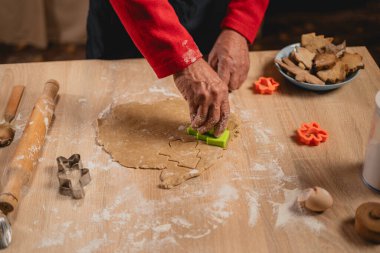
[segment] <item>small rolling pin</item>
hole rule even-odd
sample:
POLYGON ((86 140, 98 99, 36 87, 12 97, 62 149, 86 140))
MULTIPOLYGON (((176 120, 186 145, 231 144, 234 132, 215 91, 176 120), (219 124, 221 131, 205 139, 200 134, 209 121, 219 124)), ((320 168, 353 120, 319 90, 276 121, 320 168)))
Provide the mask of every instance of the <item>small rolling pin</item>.
POLYGON ((4 147, 10 145, 15 135, 15 129, 12 127, 11 122, 14 119, 24 91, 25 86, 20 85, 16 85, 15 87, 14 85, 6 107, 4 114, 4 120, 5 122, 0 123, 0 147, 4 147))
POLYGON ((6 215, 14 210, 20 201, 20 196, 22 187, 28 184, 29 181, 38 162, 45 139, 45 137, 53 116, 55 107, 55 101, 59 88, 58 82, 54 80, 50 80, 46 82, 43 93, 36 103, 12 158, 9 164, 5 169, 2 179, 2 183, 3 187, 0 196, 0 210, 6 215))
POLYGON ((12 92, 5 111, 4 113, 4 117, 5 121, 9 123, 13 120, 15 116, 22 96, 24 91, 25 86, 21 85, 17 85, 13 87, 12 92))

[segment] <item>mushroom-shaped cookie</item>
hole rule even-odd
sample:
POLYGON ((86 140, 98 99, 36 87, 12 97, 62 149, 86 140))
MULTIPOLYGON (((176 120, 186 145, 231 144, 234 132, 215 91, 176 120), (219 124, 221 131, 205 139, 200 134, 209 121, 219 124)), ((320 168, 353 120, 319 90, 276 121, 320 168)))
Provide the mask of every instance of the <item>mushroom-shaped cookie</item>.
POLYGON ((301 206, 306 208, 311 211, 318 212, 323 212, 329 208, 333 205, 333 199, 329 192, 326 190, 320 187, 314 186, 316 187, 306 189, 298 198, 298 202, 301 206))

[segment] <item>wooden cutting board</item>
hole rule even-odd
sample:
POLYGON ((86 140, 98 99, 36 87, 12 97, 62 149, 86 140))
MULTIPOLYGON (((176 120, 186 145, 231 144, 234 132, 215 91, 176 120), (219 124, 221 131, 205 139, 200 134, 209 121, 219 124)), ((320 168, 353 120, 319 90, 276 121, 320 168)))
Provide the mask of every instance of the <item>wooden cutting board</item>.
MULTIPOLYGON (((250 53, 251 67, 248 78, 240 90, 231 94, 232 109, 243 118, 241 149, 199 177, 191 180, 172 190, 158 189, 159 171, 126 169, 111 161, 110 157, 95 143, 97 117, 113 102, 119 103, 133 101, 146 102, 179 96, 171 77, 158 81, 145 60, 99 61, 77 61, 0 65, 0 94, 6 98, 14 84, 26 85, 25 94, 15 121, 17 129, 16 141, 9 147, 0 150, 0 162, 2 171, 9 160, 29 114, 46 80, 53 78, 61 82, 60 97, 56 110, 56 116, 49 133, 42 157, 33 180, 26 190, 13 225, 13 242, 5 252, 236 252, 375 252, 380 248, 362 241, 354 232, 353 219, 356 208, 364 201, 379 201, 379 196, 370 191, 361 181, 360 174, 374 108, 374 95, 380 88, 380 70, 364 46, 353 50, 363 55, 366 67, 352 83, 340 89, 327 93, 316 93, 300 89, 285 81, 276 70, 273 63, 275 51, 256 52, 250 53), (90 169, 92 181, 85 189, 86 197, 82 200, 74 200, 58 193, 56 156, 69 156, 74 153, 80 153, 85 167, 90 169), (335 201, 332 209, 317 215, 302 213, 293 204, 300 190, 317 184, 330 191, 335 201), (316 121, 330 133, 330 140, 317 147, 300 146, 293 141, 294 132, 302 122, 316 121), (273 77, 281 83, 279 91, 272 96, 253 94, 251 84, 261 75, 273 77)), ((7 99, 0 99, 0 108, 4 108, 7 99)))

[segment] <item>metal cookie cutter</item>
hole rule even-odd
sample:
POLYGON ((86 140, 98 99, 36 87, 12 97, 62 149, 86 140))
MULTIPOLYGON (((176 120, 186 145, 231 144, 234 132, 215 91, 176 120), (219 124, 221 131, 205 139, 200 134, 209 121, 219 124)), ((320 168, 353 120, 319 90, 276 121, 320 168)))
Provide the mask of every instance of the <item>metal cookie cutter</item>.
POLYGON ((76 199, 80 199, 84 197, 85 193, 83 187, 88 184, 91 180, 90 174, 88 169, 83 168, 80 158, 80 154, 73 154, 70 158, 60 157, 57 158, 58 168, 58 172, 57 174, 60 186, 59 189, 60 194, 68 196, 71 196, 76 199))

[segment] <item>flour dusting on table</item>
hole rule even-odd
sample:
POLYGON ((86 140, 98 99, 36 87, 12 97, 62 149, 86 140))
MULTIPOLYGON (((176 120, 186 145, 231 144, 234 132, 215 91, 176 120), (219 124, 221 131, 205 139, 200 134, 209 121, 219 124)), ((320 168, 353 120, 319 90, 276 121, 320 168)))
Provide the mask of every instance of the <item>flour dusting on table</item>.
POLYGON ((98 252, 99 248, 104 245, 104 244, 109 243, 107 239, 107 235, 105 233, 103 237, 103 238, 96 239, 92 240, 85 246, 77 250, 77 253, 87 253, 98 252))
POLYGON ((63 245, 65 240, 65 235, 67 231, 72 224, 74 222, 70 221, 68 221, 61 224, 54 225, 55 228, 51 234, 50 237, 46 238, 45 238, 38 244, 37 248, 43 248, 47 247, 63 245))
POLYGON ((319 232, 326 227, 315 218, 303 212, 303 210, 299 207, 297 202, 297 198, 301 193, 302 191, 298 189, 289 190, 285 189, 284 192, 284 196, 285 198, 284 203, 278 203, 272 202, 273 207, 277 217, 275 226, 281 228, 286 228, 287 225, 295 223, 297 224, 301 222, 313 231, 319 232))
POLYGON ((248 208, 249 218, 248 222, 249 226, 253 227, 255 226, 259 215, 259 211, 260 203, 258 202, 259 198, 259 194, 256 192, 252 190, 246 192, 246 200, 248 204, 248 208))
POLYGON ((159 86, 154 85, 149 88, 149 92, 156 93, 160 93, 168 97, 180 97, 179 95, 175 93, 170 91, 167 89, 163 87, 159 87, 159 86))
MULTIPOLYGON (((73 136, 59 135, 50 132, 46 139, 45 149, 64 143, 73 147, 73 151, 78 151, 74 148, 85 143, 91 143, 89 150, 83 150, 83 165, 90 170, 93 182, 85 188, 87 198, 83 203, 61 198, 54 203, 64 208, 51 208, 43 206, 41 213, 54 213, 50 218, 50 224, 57 224, 46 229, 35 245, 35 249, 58 247, 65 244, 72 244, 77 246, 76 252, 83 253, 99 252, 111 245, 120 245, 114 252, 171 251, 181 248, 181 240, 196 240, 207 237, 215 231, 221 229, 233 219, 244 219, 253 230, 259 221, 261 208, 268 203, 273 205, 274 229, 286 230, 300 224, 317 233, 326 227, 315 218, 294 209, 294 201, 300 191, 296 187, 292 190, 285 189, 288 184, 296 186, 296 177, 287 175, 281 167, 281 158, 285 151, 285 146, 276 139, 275 131, 263 123, 259 114, 254 110, 244 110, 236 106, 232 109, 240 113, 243 132, 248 132, 251 138, 242 138, 242 149, 252 145, 260 145, 264 147, 256 157, 251 156, 247 157, 247 169, 239 171, 237 165, 228 161, 220 168, 226 171, 226 177, 205 181, 194 179, 172 190, 161 190, 159 199, 143 195, 142 185, 131 183, 121 188, 126 178, 133 176, 134 171, 123 167, 111 159, 94 141, 96 135, 93 117, 81 125, 73 126, 73 136), (73 210, 73 220, 62 221, 63 210, 73 210), (93 194, 104 194, 102 203, 91 203, 93 194), (88 231, 99 231, 98 236, 94 238, 87 238, 88 231), (266 151, 265 145, 276 148, 276 155, 266 151), (103 177, 109 178, 108 185, 101 185, 103 177), (259 187, 255 182, 266 182, 265 187, 259 187), (74 221, 75 215, 83 218, 74 221), (240 208, 244 208, 245 212, 239 213, 240 208), (241 202, 245 206, 237 206, 241 202)), ((179 96, 170 88, 161 88, 159 79, 148 89, 133 93, 124 93, 114 96, 112 104, 128 101, 150 102, 157 98, 179 96)), ((15 120, 15 126, 17 130, 15 139, 19 138, 25 125, 27 112, 19 112, 15 120)), ((48 157, 40 160, 41 167, 56 167, 55 157, 48 157)), ((82 97, 76 101, 84 108, 92 106, 88 98, 82 97)), ((46 184, 57 184, 56 179, 50 175, 46 179, 46 184)), ((112 105, 111 104, 99 113, 100 118, 108 113, 112 105)), ((117 64, 107 71, 122 71, 117 64)), ((26 198, 35 198, 37 193, 29 192, 26 198)), ((52 199, 56 198, 56 192, 52 191, 48 193, 52 199)), ((111 83, 105 73, 103 78, 106 84, 111 83)), ((232 152, 226 152, 227 156, 237 156, 232 152)), ((182 130, 186 126, 177 126, 182 130)), ((42 218, 34 222, 42 222, 42 218)), ((30 231, 35 232, 32 225, 30 231)), ((98 93, 99 98, 104 94, 98 93)))

